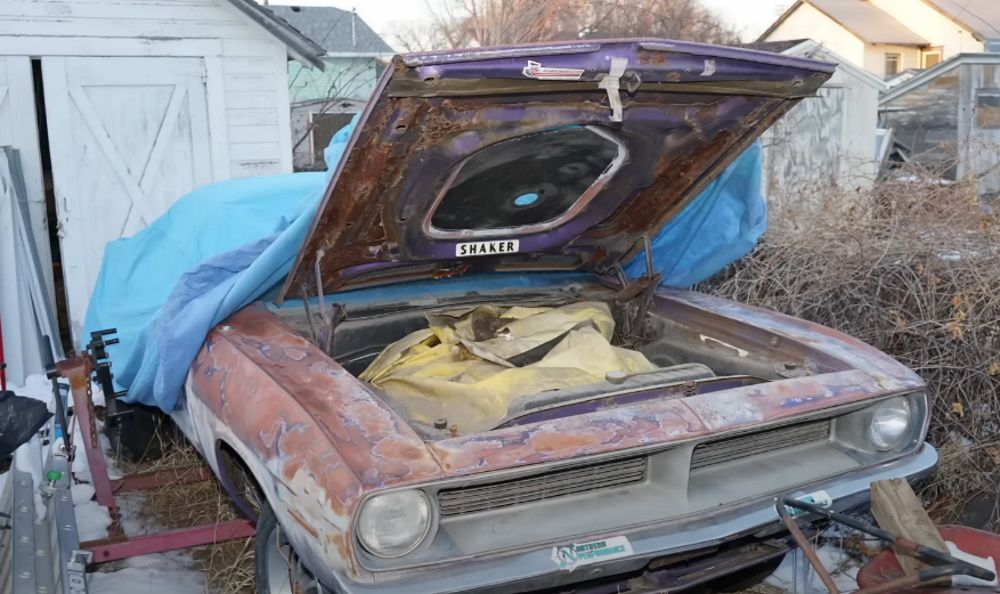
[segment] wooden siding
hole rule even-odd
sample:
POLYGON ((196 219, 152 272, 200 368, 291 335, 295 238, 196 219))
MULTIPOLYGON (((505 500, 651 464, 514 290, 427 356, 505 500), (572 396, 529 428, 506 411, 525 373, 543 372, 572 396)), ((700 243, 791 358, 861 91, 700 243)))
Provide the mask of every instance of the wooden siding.
POLYGON ((915 160, 940 175, 954 179, 956 174, 958 135, 958 103, 956 99, 959 91, 960 72, 956 69, 931 80, 910 92, 883 106, 884 127, 893 128, 895 141, 904 146, 915 160))
POLYGON ((324 58, 326 67, 324 71, 306 68, 296 62, 289 63, 289 74, 291 102, 293 105, 333 98, 366 102, 373 92, 379 75, 377 58, 369 57, 355 58, 324 58))
POLYGON ((995 58, 982 59, 970 56, 949 67, 942 68, 940 73, 919 84, 884 101, 881 107, 886 125, 894 128, 896 140, 911 150, 911 159, 947 179, 964 179, 971 176, 978 183, 980 196, 994 199, 1000 192, 1000 128, 991 116, 997 112, 996 104, 1000 101, 1000 67, 995 58))
MULTIPOLYGON (((871 187, 877 174, 875 159, 879 92, 883 87, 880 81, 857 68, 841 66, 814 97, 805 98, 763 136, 764 158, 763 188, 774 213, 788 206, 817 208, 851 207, 850 197, 863 195, 858 191, 871 187)), ((795 54, 833 62, 843 62, 839 56, 823 49, 815 49, 795 54)))
POLYGON ((1000 124, 997 120, 1000 110, 1000 64, 968 64, 963 67, 962 93, 960 97, 959 110, 960 115, 959 138, 967 137, 968 141, 963 145, 966 152, 961 161, 963 166, 962 173, 974 176, 977 180, 980 195, 994 200, 1000 193, 1000 124))
POLYGON ((763 140, 765 151, 765 193, 774 207, 778 209, 820 196, 837 187, 845 165, 842 148, 844 143, 845 88, 825 86, 819 90, 817 96, 805 99, 772 128, 763 140))
POLYGON ((228 3, 217 0, 0 0, 0 55, 118 55, 198 56, 204 59, 209 116, 212 121, 212 159, 215 179, 287 172, 292 170, 286 65, 286 47, 228 3))

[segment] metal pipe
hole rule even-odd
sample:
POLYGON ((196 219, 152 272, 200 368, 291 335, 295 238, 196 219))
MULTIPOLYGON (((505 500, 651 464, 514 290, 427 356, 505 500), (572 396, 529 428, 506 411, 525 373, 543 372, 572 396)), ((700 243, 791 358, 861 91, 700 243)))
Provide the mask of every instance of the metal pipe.
POLYGON ((806 556, 812 566, 819 576, 824 585, 831 594, 839 594, 839 591, 832 577, 823 565, 815 551, 810 545, 808 541, 793 518, 787 512, 784 505, 779 504, 776 507, 777 513, 787 527, 792 538, 806 556))
POLYGON ((6 378, 6 365, 4 357, 3 339, 2 324, 2 320, 0 320, 0 391, 6 391, 7 387, 6 378))

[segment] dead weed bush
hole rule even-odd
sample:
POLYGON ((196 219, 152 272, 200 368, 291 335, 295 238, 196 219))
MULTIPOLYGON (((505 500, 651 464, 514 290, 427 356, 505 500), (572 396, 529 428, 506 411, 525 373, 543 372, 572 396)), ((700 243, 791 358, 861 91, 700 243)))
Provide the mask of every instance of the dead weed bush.
POLYGON ((774 221, 758 248, 748 257, 724 270, 700 289, 746 303, 757 305, 833 327, 885 351, 919 373, 927 381, 933 405, 930 438, 942 454, 940 468, 922 490, 936 520, 1000 528, 997 500, 1000 475, 1000 220, 985 213, 970 185, 921 181, 918 176, 901 176, 899 180, 877 185, 862 208, 856 206, 836 216, 817 216, 795 219, 794 213, 783 213, 793 224, 774 221))

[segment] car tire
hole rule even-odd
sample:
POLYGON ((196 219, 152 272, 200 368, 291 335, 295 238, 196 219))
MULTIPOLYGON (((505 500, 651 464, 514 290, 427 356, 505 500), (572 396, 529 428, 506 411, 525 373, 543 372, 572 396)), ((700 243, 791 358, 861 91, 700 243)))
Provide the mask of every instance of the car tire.
POLYGON ((279 523, 269 503, 265 501, 261 507, 255 534, 255 573, 257 594, 324 594, 329 591, 319 587, 313 578, 298 562, 294 550, 284 537, 279 523), (297 571, 292 572, 293 563, 297 571))

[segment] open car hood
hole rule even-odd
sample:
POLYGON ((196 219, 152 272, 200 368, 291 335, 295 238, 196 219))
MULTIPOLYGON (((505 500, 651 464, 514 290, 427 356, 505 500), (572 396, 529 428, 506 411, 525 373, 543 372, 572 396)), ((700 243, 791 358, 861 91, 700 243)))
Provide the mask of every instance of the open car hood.
POLYGON ((360 119, 279 298, 316 294, 318 282, 325 292, 351 287, 472 272, 552 269, 606 272, 633 255, 645 234, 651 236, 776 120, 803 97, 813 94, 833 73, 834 64, 749 50, 658 40, 576 42, 405 55, 393 58, 360 119))

